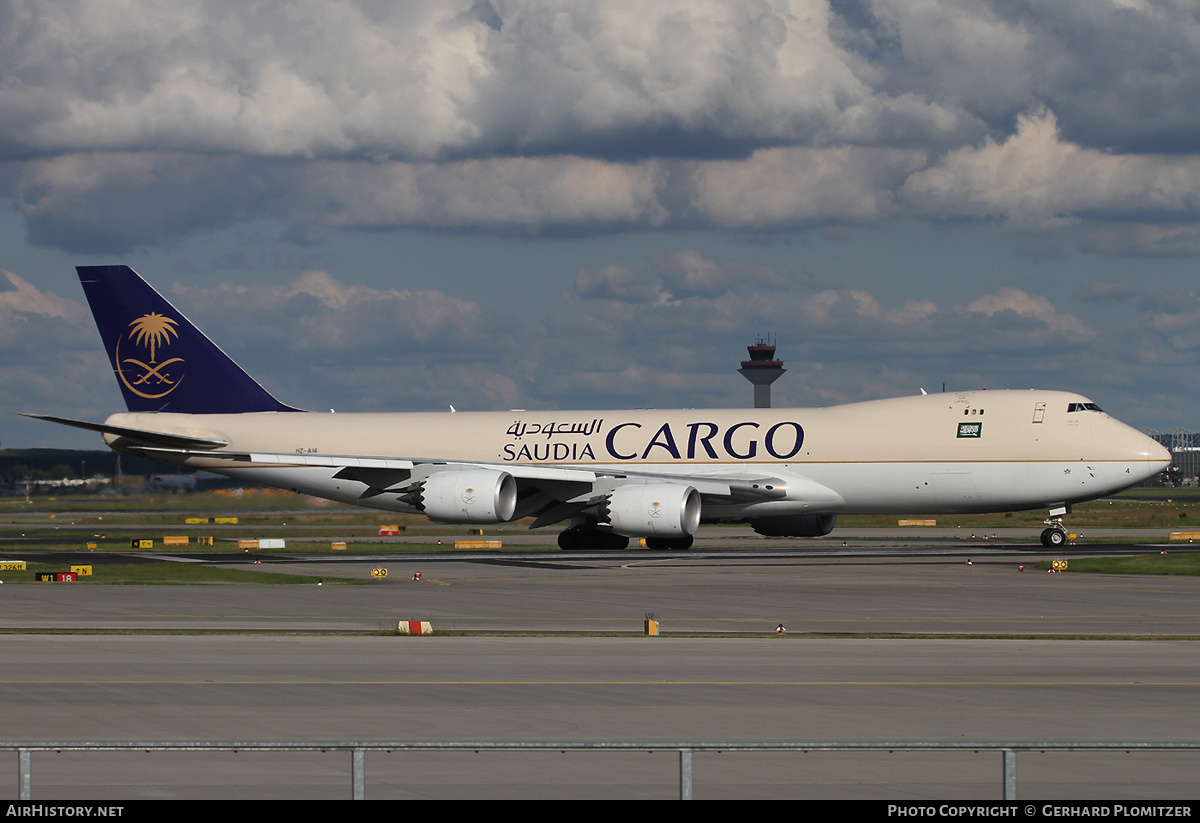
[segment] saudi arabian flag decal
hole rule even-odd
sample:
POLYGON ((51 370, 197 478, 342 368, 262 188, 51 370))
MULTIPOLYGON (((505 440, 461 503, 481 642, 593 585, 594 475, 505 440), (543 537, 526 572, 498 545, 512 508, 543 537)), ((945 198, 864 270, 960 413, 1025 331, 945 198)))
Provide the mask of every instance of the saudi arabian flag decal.
POLYGON ((981 434, 982 422, 976 422, 974 423, 958 423, 957 438, 980 438, 981 434))

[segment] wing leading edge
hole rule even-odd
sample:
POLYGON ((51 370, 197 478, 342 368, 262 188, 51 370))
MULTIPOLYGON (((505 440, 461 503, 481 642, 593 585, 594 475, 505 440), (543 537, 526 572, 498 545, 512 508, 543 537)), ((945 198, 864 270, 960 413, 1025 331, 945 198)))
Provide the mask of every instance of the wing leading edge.
MULTIPOLYGON (((498 523, 533 517, 531 529, 576 519, 632 537, 655 537, 659 531, 690 537, 698 524, 702 506, 732 509, 749 504, 787 499, 790 481, 777 477, 738 475, 673 475, 602 468, 589 469, 525 464, 447 461, 434 458, 405 458, 263 453, 174 447, 152 443, 125 446, 129 450, 175 462, 194 459, 210 470, 255 475, 264 483, 384 509, 421 512, 441 522, 498 523)), ((826 500, 838 497, 832 491, 801 479, 801 485, 811 485, 826 500)))

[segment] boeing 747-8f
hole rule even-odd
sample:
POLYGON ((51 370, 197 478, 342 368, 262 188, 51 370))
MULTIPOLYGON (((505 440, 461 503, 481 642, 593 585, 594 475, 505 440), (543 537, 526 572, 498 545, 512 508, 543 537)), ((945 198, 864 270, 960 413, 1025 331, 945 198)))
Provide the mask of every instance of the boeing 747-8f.
POLYGON ((1073 503, 1107 495, 1150 478, 1170 466, 1170 455, 1158 442, 1109 416, 1086 397, 1059 391, 968 391, 885 399, 814 409, 641 410, 568 412, 318 413, 296 409, 277 401, 128 266, 92 266, 77 269, 128 409, 99 424, 42 415, 31 416, 99 432, 111 448, 298 492, 387 511, 421 513, 440 523, 497 524, 532 517, 531 529, 569 521, 557 540, 562 548, 624 548, 630 538, 644 538, 650 548, 688 548, 700 523, 743 521, 763 535, 814 536, 829 534, 839 513, 927 514, 1049 509, 1044 544, 1060 546, 1067 535, 1061 519, 1073 503))

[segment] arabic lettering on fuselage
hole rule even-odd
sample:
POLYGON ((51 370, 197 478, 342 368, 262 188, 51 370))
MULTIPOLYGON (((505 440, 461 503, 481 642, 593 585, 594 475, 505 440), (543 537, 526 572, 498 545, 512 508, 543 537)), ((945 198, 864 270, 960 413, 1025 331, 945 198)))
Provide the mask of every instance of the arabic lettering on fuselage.
POLYGON ((521 439, 526 435, 545 435, 547 439, 555 435, 573 435, 577 434, 589 436, 599 430, 604 419, 594 419, 589 422, 571 422, 527 423, 516 421, 506 430, 509 435, 517 439, 521 439))
POLYGON ((570 461, 577 462, 614 459, 619 461, 714 460, 790 459, 800 452, 804 441, 804 431, 800 424, 793 421, 782 421, 769 425, 751 421, 738 422, 724 427, 712 422, 700 421, 673 426, 668 421, 659 425, 630 422, 617 423, 605 430, 603 418, 589 421, 553 422, 544 423, 516 421, 505 432, 516 442, 503 445, 503 460, 510 462, 570 461), (523 438, 545 437, 545 442, 523 443, 523 438))

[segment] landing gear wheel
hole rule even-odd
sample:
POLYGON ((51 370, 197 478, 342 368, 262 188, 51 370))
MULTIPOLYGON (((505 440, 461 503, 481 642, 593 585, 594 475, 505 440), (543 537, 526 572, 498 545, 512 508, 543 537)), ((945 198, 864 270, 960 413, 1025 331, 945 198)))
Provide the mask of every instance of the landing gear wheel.
POLYGON ((573 526, 565 529, 558 536, 558 546, 565 551, 588 550, 622 550, 628 547, 629 538, 610 532, 573 526))
POLYGON ((676 538, 661 538, 649 537, 645 538, 646 547, 652 550, 675 551, 685 551, 691 548, 694 541, 693 536, 689 535, 688 536, 676 538))
POLYGON ((1046 528, 1041 535, 1041 541, 1043 545, 1048 548, 1059 548, 1066 544, 1067 540, 1067 536, 1066 532, 1058 528, 1046 528))

